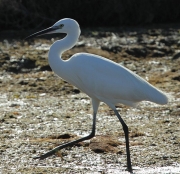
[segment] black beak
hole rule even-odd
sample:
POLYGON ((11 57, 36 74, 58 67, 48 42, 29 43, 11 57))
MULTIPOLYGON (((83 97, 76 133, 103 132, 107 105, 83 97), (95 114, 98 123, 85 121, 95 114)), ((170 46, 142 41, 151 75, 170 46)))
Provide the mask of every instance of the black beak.
POLYGON ((58 27, 53 27, 55 26, 51 27, 48 28, 35 33, 25 38, 26 39, 28 39, 38 36, 50 33, 53 31, 54 31, 58 29, 58 27))

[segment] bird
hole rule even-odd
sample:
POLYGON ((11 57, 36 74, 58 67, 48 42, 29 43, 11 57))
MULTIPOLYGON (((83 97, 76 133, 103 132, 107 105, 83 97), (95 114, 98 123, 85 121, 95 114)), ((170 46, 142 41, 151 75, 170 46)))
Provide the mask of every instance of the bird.
POLYGON ((120 103, 131 107, 135 107, 142 101, 148 101, 163 105, 168 104, 168 98, 166 94, 160 90, 153 86, 141 77, 125 67, 109 59, 102 57, 98 55, 87 53, 77 53, 75 54, 67 60, 63 60, 61 57, 64 52, 74 47, 78 40, 81 32, 80 27, 77 21, 73 19, 69 18, 65 18, 56 22, 55 24, 48 28, 35 33, 24 39, 29 39, 38 36, 46 34, 59 33, 65 33, 66 35, 63 39, 55 41, 52 45, 49 50, 48 57, 48 61, 51 68, 57 75, 69 83, 75 86, 85 93, 91 98, 93 111, 93 120, 91 133, 87 136, 58 146, 44 154, 33 158, 36 159, 44 159, 54 154, 61 149, 65 148, 65 147, 74 145, 76 143, 93 138, 95 135, 96 121, 96 117, 98 109, 100 102, 104 102, 106 104, 112 109, 122 125, 123 130, 125 135, 126 149, 127 163, 127 169, 129 172, 133 172, 131 161, 129 142, 129 134, 128 127, 117 110, 116 106, 120 103))

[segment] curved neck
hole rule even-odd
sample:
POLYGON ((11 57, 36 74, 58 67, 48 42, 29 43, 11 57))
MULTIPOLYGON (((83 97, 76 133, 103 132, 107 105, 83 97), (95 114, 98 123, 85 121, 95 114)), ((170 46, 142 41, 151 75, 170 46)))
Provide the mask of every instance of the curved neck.
POLYGON ((65 62, 67 61, 62 60, 61 57, 62 53, 69 49, 71 49, 76 43, 78 39, 80 34, 80 30, 76 30, 78 31, 73 31, 73 33, 68 33, 64 39, 56 41, 51 47, 49 51, 48 59, 51 69, 58 75, 63 78, 66 72, 65 68, 65 62))

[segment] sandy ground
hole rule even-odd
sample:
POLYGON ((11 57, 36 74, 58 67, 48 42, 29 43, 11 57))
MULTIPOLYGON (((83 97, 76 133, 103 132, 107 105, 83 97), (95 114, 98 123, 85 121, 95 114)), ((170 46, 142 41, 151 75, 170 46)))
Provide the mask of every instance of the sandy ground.
MULTIPOLYGON (((62 150, 56 154, 44 160, 35 160, 32 158, 45 152, 60 144, 85 136, 90 132, 92 123, 92 112, 90 100, 88 96, 55 75, 48 66, 47 55, 49 47, 56 39, 37 39, 29 41, 23 41, 19 39, 10 39, 1 36, 0 49, 0 129, 0 173, 4 174, 9 173, 109 173, 126 173, 126 156, 124 134, 121 125, 115 115, 107 105, 101 103, 98 113, 97 120, 96 137, 90 140, 62 150)), ((148 102, 143 102, 136 108, 132 108, 119 104, 117 108, 129 128, 130 136, 130 146, 132 162, 134 173, 180 173, 180 72, 180 52, 179 48, 180 42, 179 27, 167 27, 122 29, 105 31, 95 30, 88 30, 84 31, 76 47, 66 52, 62 58, 67 59, 76 52, 85 52, 97 54, 108 58, 130 69, 141 76, 154 85, 165 92, 169 98, 169 103, 163 106, 148 102)))

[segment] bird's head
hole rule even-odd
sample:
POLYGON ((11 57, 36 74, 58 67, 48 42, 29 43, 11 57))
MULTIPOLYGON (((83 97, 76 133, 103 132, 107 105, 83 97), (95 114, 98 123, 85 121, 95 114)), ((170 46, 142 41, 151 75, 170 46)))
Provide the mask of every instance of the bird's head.
POLYGON ((29 39, 34 37, 37 36, 43 35, 45 34, 60 33, 65 33, 70 34, 71 32, 75 32, 75 31, 80 33, 80 31, 79 24, 74 20, 69 18, 66 18, 62 19, 58 21, 52 26, 48 28, 35 33, 25 38, 25 39, 29 39))

